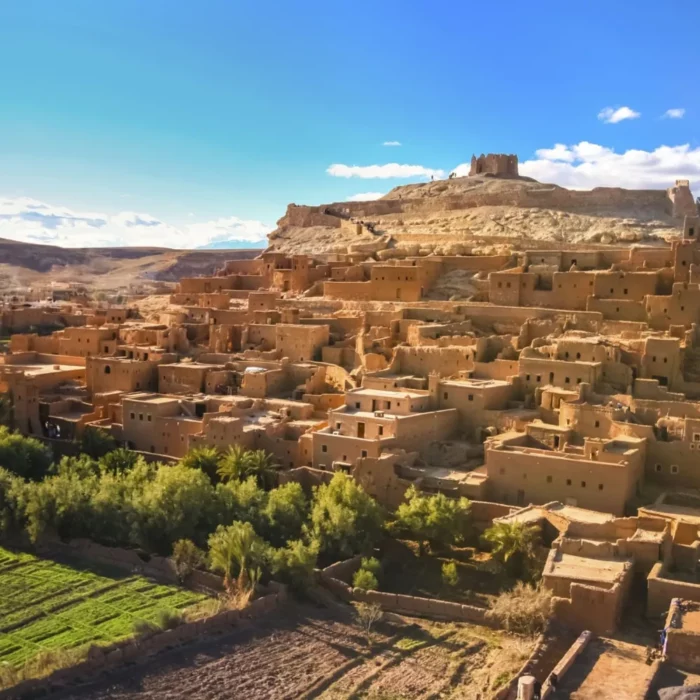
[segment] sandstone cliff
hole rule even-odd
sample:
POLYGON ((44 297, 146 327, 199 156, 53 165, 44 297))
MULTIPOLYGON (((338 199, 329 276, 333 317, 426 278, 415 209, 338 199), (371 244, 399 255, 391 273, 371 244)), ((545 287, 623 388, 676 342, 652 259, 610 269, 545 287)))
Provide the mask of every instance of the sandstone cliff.
POLYGON ((272 249, 288 252, 342 252, 387 250, 379 257, 391 257, 391 250, 408 249, 448 253, 481 246, 506 245, 520 248, 541 247, 544 242, 607 244, 621 242, 654 242, 677 235, 682 222, 674 198, 675 190, 626 190, 618 188, 599 188, 589 191, 572 190, 522 177, 504 179, 486 176, 476 176, 397 187, 379 200, 368 202, 344 202, 315 207, 290 205, 269 238, 272 249))

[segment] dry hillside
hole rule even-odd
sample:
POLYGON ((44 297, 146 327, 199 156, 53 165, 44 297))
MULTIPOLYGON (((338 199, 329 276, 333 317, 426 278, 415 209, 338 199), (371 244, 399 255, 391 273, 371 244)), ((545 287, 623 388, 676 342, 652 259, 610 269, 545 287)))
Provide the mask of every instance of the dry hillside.
POLYGON ((345 202, 316 207, 290 205, 270 238, 271 245, 278 250, 288 252, 307 252, 386 251, 378 257, 392 257, 392 250, 456 253, 483 246, 500 246, 527 248, 576 243, 604 244, 638 242, 653 244, 678 233, 681 221, 671 215, 672 205, 666 190, 627 190, 616 188, 599 188, 589 191, 576 191, 522 177, 504 178, 477 176, 397 187, 379 200, 368 202, 345 202))
POLYGON ((175 250, 163 248, 98 248, 68 249, 55 246, 38 245, 0 239, 0 289, 46 285, 52 282, 79 282, 95 289, 121 289, 156 281, 176 282, 181 277, 211 274, 228 259, 256 257, 260 250, 175 250))

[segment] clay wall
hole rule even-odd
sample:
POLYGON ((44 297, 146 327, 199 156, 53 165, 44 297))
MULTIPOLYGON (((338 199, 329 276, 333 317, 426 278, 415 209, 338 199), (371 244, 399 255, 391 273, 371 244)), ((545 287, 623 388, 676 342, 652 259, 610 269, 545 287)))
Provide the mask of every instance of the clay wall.
POLYGON ((535 357, 520 357, 519 364, 519 375, 524 385, 528 389, 533 390, 539 387, 550 385, 566 389, 575 389, 580 383, 587 383, 595 386, 601 377, 602 365, 598 363, 587 363, 580 361, 564 361, 535 357))
POLYGON ((633 468, 625 464, 614 464, 573 457, 564 452, 536 450, 530 448, 509 450, 497 449, 487 445, 485 451, 486 470, 489 477, 488 491, 491 498, 504 503, 520 505, 548 503, 554 501, 566 502, 584 508, 622 515, 628 502, 636 490, 637 476, 633 468))
POLYGON ((103 393, 113 391, 131 392, 141 390, 156 390, 158 386, 158 378, 157 363, 149 361, 143 362, 138 360, 128 361, 121 361, 108 358, 100 358, 88 357, 86 367, 86 385, 89 392, 96 393, 103 393))
POLYGON ((302 362, 321 359, 321 349, 329 343, 330 332, 328 325, 305 325, 277 324, 274 326, 275 332, 275 346, 282 357, 286 357, 293 362, 302 362))
POLYGON ((453 376, 461 372, 471 370, 474 365, 474 347, 465 348, 457 347, 438 348, 428 347, 401 347, 396 348, 392 367, 397 373, 414 375, 426 377, 432 372, 436 372, 445 377, 453 376))
POLYGON ((597 297, 603 299, 625 299, 641 302, 648 295, 653 295, 657 293, 658 272, 624 272, 612 271, 610 272, 598 272, 595 276, 595 281, 592 293, 597 297))
POLYGON ((637 301, 622 299, 603 299, 591 296, 589 297, 585 308, 589 311, 600 312, 606 320, 625 321, 629 321, 643 323, 647 322, 647 310, 643 301, 637 301))
POLYGON ((660 561, 652 569, 647 579, 647 608, 646 613, 648 618, 657 618, 668 611, 672 600, 677 598, 700 603, 700 584, 676 580, 669 578, 664 564, 660 561))

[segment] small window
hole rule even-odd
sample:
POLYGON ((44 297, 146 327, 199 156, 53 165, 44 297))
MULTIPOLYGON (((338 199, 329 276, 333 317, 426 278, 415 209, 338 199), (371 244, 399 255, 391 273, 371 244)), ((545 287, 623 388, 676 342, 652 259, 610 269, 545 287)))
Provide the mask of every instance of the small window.
POLYGON ((601 421, 597 420, 595 422, 595 427, 598 428, 600 427, 600 422, 601 421))
POLYGON ((135 413, 131 412, 130 415, 130 417, 132 420, 135 419, 135 413))
POLYGON ((547 483, 552 483, 552 476, 550 475, 551 476, 547 476, 546 479, 547 483))
POLYGON ((670 469, 671 474, 678 474, 679 472, 679 466, 677 465, 672 465, 671 464, 670 469))
POLYGON ((152 422, 152 415, 150 414, 148 414, 147 417, 148 422, 152 422))
POLYGON ((568 384, 570 383, 570 378, 568 377, 565 378, 565 383, 568 384))
POLYGON ((654 468, 657 473, 660 473, 662 470, 662 466, 660 463, 656 463, 654 468))
POLYGON ((571 486, 572 484, 572 483, 571 479, 567 479, 566 482, 567 486, 571 486))
POLYGON ((536 375, 536 382, 539 383, 541 382, 541 375, 536 375))
POLYGON ((581 487, 584 488, 586 487, 586 481, 581 481, 581 487))
POLYGON ((378 429, 378 433, 381 437, 383 434, 384 430, 383 426, 379 426, 378 429))
POLYGON ((469 394, 468 397, 468 401, 472 401, 474 400, 474 396, 473 394, 469 394))
POLYGON ((565 353, 565 359, 568 359, 569 357, 569 353, 567 350, 565 353))
POLYGON ((139 420, 142 421, 143 421, 143 414, 139 414, 139 420))
POLYGON ((362 458, 366 458, 368 454, 366 450, 362 450, 361 452, 361 456, 362 458))
POLYGON ((581 359, 581 354, 582 353, 578 352, 576 354, 576 359, 579 360, 581 359))
POLYGON ((598 490, 602 491, 604 488, 604 486, 601 482, 598 486, 598 490))
POLYGON ((626 295, 628 295, 628 289, 626 288, 623 289, 623 294, 626 295))
POLYGON ((111 372, 111 367, 109 366, 105 366, 104 370, 104 374, 110 374, 111 372))
POLYGON ((448 392, 444 392, 443 395, 443 397, 446 401, 448 398, 448 392))
POLYGON ((355 408, 358 409, 360 409, 360 405, 362 405, 358 402, 355 403, 355 408))
POLYGON ((530 381, 530 374, 526 374, 526 381, 530 381))

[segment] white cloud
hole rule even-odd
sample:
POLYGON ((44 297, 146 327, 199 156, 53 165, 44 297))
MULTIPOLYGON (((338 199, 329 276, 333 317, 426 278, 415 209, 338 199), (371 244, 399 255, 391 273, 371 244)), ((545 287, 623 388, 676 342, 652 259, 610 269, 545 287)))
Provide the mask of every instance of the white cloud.
POLYGON ((674 146, 661 146, 651 151, 632 149, 619 154, 610 148, 584 141, 571 146, 556 144, 553 148, 537 150, 535 159, 519 163, 519 173, 544 182, 552 182, 573 189, 588 189, 601 186, 637 189, 657 189, 672 186, 676 179, 689 179, 696 189, 700 189, 700 147, 691 148, 689 144, 674 146))
POLYGON ((444 176, 444 171, 439 169, 433 169, 418 165, 410 165, 394 163, 389 164, 364 166, 350 166, 342 164, 333 164, 329 166, 326 172, 332 176, 349 178, 354 177, 365 179, 413 178, 428 178, 432 176, 436 178, 440 178, 444 176))
POLYGON ((641 114, 626 106, 615 109, 609 106, 605 108, 598 114, 598 118, 606 123, 611 124, 619 123, 624 120, 639 118, 641 114))
POLYGON ((393 141, 386 141, 381 145, 388 147, 397 147, 402 145, 401 142, 395 140, 393 141))
POLYGON ((685 108, 671 108, 664 113, 663 118, 678 119, 682 119, 685 114, 685 108))
POLYGON ((102 213, 75 211, 67 207, 53 205, 26 197, 16 198, 0 197, 0 237, 32 243, 49 244, 72 247, 153 246, 188 249, 209 246, 227 241, 235 241, 244 244, 255 244, 266 245, 266 234, 273 228, 258 221, 231 217, 176 226, 145 213, 125 211, 110 215, 102 213))
POLYGON ((359 193, 348 197, 346 201, 360 202, 367 201, 371 201, 379 199, 384 196, 385 193, 379 192, 366 192, 364 193, 359 193))

